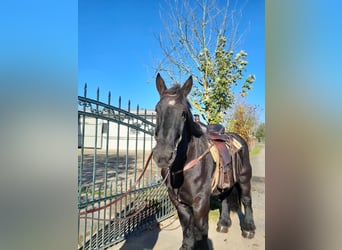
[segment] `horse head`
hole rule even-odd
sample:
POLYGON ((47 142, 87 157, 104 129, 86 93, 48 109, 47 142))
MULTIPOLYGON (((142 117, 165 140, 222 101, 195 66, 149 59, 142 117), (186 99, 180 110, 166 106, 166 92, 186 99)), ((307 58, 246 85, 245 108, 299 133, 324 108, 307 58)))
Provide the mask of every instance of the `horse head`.
POLYGON ((184 84, 183 86, 176 84, 168 89, 159 73, 156 79, 156 87, 160 95, 160 99, 156 106, 157 119, 156 124, 155 135, 156 145, 153 150, 153 158, 159 168, 169 168, 175 160, 179 143, 186 137, 190 135, 186 131, 189 126, 189 123, 193 123, 192 115, 190 110, 190 106, 186 98, 190 92, 193 84, 191 75, 184 84))

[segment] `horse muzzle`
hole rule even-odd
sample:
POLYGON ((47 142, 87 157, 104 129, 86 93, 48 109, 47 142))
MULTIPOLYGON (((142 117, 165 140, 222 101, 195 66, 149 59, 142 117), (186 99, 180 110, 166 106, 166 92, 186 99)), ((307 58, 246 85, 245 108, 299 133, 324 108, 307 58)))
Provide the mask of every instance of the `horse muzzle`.
POLYGON ((172 149, 168 149, 156 146, 153 150, 153 159, 159 168, 169 168, 172 164, 174 161, 176 156, 176 152, 172 149))

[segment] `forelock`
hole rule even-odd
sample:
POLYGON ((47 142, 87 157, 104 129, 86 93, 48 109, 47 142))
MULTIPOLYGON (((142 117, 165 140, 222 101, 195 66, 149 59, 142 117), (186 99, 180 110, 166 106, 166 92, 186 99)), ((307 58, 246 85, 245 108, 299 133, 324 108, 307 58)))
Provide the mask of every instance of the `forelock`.
POLYGON ((166 94, 180 94, 181 90, 181 85, 177 83, 175 84, 173 84, 170 88, 165 91, 166 94))

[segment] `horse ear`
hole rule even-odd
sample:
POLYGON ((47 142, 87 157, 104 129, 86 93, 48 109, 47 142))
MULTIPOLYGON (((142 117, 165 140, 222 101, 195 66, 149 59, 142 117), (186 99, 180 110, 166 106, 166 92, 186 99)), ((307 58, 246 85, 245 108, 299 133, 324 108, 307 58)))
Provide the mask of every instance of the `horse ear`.
POLYGON ((163 79, 158 72, 156 79, 156 87, 160 95, 164 94, 163 93, 167 88, 163 79))
POLYGON ((184 84, 182 88, 184 95, 185 96, 186 96, 190 93, 193 83, 192 76, 190 76, 184 84))

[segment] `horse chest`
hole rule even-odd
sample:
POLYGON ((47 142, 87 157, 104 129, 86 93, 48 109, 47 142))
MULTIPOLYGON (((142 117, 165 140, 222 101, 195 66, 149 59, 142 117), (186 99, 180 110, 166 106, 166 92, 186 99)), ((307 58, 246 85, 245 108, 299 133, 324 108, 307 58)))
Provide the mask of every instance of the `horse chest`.
MULTIPOLYGON (((192 207, 195 202, 199 199, 197 198, 203 196, 200 194, 206 193, 206 189, 202 182, 195 181, 192 179, 191 181, 187 181, 188 178, 185 176, 178 176, 174 174, 171 174, 169 178, 168 188, 170 197, 176 207, 181 203, 192 207)), ((210 194, 210 188, 209 190, 208 188, 209 192, 210 194)), ((188 174, 187 172, 186 175, 188 174)))

